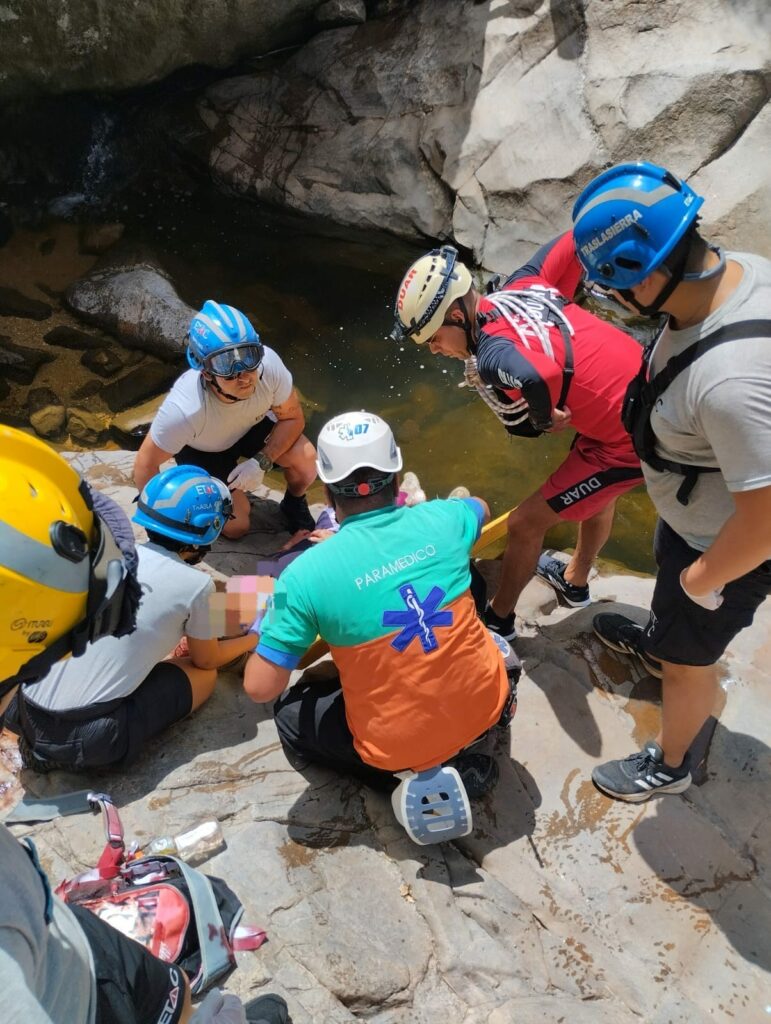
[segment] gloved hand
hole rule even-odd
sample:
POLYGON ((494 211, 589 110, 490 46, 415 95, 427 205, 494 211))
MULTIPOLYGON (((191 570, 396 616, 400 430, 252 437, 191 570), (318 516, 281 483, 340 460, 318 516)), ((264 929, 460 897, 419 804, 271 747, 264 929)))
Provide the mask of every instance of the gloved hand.
POLYGON ((227 483, 231 490, 236 489, 243 491, 253 491, 261 484, 265 476, 265 472, 259 465, 255 459, 251 458, 237 465, 228 476, 227 483))
POLYGON ((704 595, 696 596, 689 592, 684 581, 688 570, 685 568, 680 575, 680 583, 683 590, 687 597, 696 604, 705 609, 711 611, 716 611, 722 604, 724 600, 722 596, 723 586, 710 591, 704 595))
POLYGON ((246 1016, 243 1004, 237 996, 223 993, 220 989, 212 989, 196 1010, 191 1019, 190 1024, 247 1024, 246 1016))

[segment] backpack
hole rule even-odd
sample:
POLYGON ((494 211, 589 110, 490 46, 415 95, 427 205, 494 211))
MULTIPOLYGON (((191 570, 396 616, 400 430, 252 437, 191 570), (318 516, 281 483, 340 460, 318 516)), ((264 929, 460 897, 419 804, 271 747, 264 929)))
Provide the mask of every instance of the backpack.
POLYGON ((680 463, 659 456, 656 450, 656 436, 649 421, 656 402, 677 376, 687 368, 698 358, 717 346, 726 342, 751 337, 771 337, 771 320, 757 319, 728 324, 705 336, 669 360, 661 371, 649 380, 648 373, 652 354, 661 332, 644 349, 640 369, 627 388, 622 406, 622 423, 630 435, 636 453, 641 460, 657 471, 666 471, 682 475, 684 479, 677 492, 677 500, 685 506, 700 474, 720 472, 719 468, 680 463))
POLYGON ((244 907, 222 879, 203 874, 177 858, 166 856, 143 857, 127 860, 122 825, 116 808, 107 794, 88 793, 88 801, 92 808, 102 807, 107 843, 96 867, 60 883, 55 892, 64 902, 84 907, 127 936, 139 942, 161 960, 178 964, 189 977, 193 995, 200 993, 235 966, 234 950, 258 949, 267 937, 264 931, 240 924, 244 907))

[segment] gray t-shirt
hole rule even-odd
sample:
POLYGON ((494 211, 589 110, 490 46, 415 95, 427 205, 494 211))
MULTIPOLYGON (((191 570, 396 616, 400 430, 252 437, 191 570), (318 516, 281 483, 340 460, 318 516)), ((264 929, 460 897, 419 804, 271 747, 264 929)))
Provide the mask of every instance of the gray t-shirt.
MULTIPOLYGON (((678 474, 657 471, 643 464, 648 492, 660 516, 693 548, 706 551, 736 507, 730 493, 747 491, 771 485, 771 338, 763 337, 732 341, 716 346, 677 376, 655 405, 650 422, 658 440, 657 451, 664 457, 681 463, 717 467, 721 472, 701 474, 686 506, 677 501, 676 494, 684 479, 678 474)), ((771 318, 771 260, 744 253, 729 253, 726 258, 740 264, 744 275, 732 295, 702 323, 678 332, 666 327, 653 352, 652 373, 660 372, 671 357, 724 325, 740 321, 771 318)))
POLYGON ((191 369, 178 378, 156 414, 150 429, 150 437, 158 447, 173 455, 188 445, 198 450, 208 452, 222 452, 229 448, 267 415, 272 408, 286 402, 292 393, 292 376, 276 352, 266 347, 254 393, 247 400, 231 403, 223 402, 204 385, 201 373, 191 369))
POLYGON ((120 638, 108 637, 89 645, 82 656, 57 663, 43 680, 25 688, 25 697, 36 705, 50 711, 72 710, 128 696, 140 685, 155 665, 168 656, 184 635, 199 639, 213 639, 217 635, 209 613, 209 598, 215 589, 213 580, 204 572, 186 564, 179 556, 151 543, 138 546, 138 577, 143 593, 137 616, 137 626, 135 632, 120 638))
POLYGON ((2 1020, 10 1024, 93 1024, 96 1008, 95 977, 91 952, 84 934, 71 911, 57 897, 52 898, 50 924, 45 921, 46 891, 44 879, 26 852, 5 826, 0 825, 0 991, 2 995, 2 1020))

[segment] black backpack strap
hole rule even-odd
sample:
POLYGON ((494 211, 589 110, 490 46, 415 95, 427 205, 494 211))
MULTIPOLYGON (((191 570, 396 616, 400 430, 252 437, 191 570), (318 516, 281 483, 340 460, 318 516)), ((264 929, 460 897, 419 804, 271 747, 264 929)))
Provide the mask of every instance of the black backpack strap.
POLYGON ((643 391, 644 401, 652 407, 658 398, 670 385, 674 379, 697 359, 719 345, 729 341, 739 340, 752 337, 771 337, 771 319, 754 319, 730 324, 720 328, 696 342, 669 360, 663 369, 645 384, 643 391))

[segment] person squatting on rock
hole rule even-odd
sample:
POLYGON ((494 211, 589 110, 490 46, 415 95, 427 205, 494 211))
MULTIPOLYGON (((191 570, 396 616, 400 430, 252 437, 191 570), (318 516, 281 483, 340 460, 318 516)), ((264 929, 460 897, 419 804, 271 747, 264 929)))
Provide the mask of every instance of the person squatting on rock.
POLYGON ((575 243, 588 279, 627 307, 646 317, 667 314, 664 329, 647 351, 639 379, 632 384, 624 413, 640 454, 648 491, 659 515, 654 545, 658 571, 649 620, 644 628, 620 615, 604 614, 594 618, 595 633, 608 647, 637 657, 647 669, 662 675, 662 727, 655 743, 625 759, 608 762, 593 771, 593 780, 606 794, 637 803, 656 793, 681 793, 691 782, 688 749, 714 708, 718 685, 716 663, 736 634, 750 623, 771 587, 771 261, 742 251, 726 253, 700 238, 697 216, 704 200, 668 170, 649 163, 616 165, 593 180, 577 199, 573 211, 575 243))
POLYGON ((230 511, 230 495, 225 485, 195 466, 170 467, 150 480, 140 495, 134 522, 146 528, 149 540, 138 548, 137 579, 143 591, 134 633, 118 638, 109 636, 87 646, 81 657, 58 663, 39 682, 21 687, 6 713, 6 725, 17 734, 24 765, 39 772, 59 768, 79 770, 110 765, 123 767, 136 760, 145 742, 200 707, 213 692, 219 667, 255 647, 255 633, 218 641, 208 605, 215 584, 207 574, 193 568, 221 533, 230 511), (167 657, 185 635, 189 653, 188 657, 167 657))
MULTIPOLYGON (((118 507, 105 496, 97 502, 73 469, 44 443, 21 432, 0 425, 0 717, 20 682, 30 687, 61 658, 72 654, 76 664, 84 646, 132 633, 137 611, 136 558, 130 525, 118 507)), ((26 1024, 115 1024, 116 1020, 142 1024, 245 1024, 246 1020, 268 1024, 287 1024, 286 1006, 278 996, 267 996, 244 1009, 236 998, 213 990, 193 1015, 188 979, 177 966, 165 963, 82 907, 67 906, 53 894, 31 840, 17 841, 5 825, 0 825, 0 986, 4 1002, 4 1020, 26 1024)))
POLYGON ((133 479, 140 490, 171 456, 180 464, 198 465, 215 477, 226 481, 233 494, 233 516, 222 533, 226 538, 238 538, 248 533, 250 507, 247 492, 256 490, 275 463, 284 471, 287 489, 279 506, 291 531, 315 528, 304 494, 315 478, 315 450, 303 433, 305 419, 290 373, 276 352, 263 344, 250 322, 238 309, 209 300, 191 321, 186 354, 190 367, 175 383, 159 409, 136 456, 133 479))
POLYGON ((389 426, 379 417, 364 411, 343 414, 326 423, 318 438, 318 472, 341 527, 338 533, 307 551, 283 571, 276 584, 273 609, 265 618, 257 651, 249 658, 244 675, 244 690, 258 703, 276 699, 275 722, 288 758, 325 764, 387 792, 398 783, 394 773, 410 769, 420 771, 453 759, 471 799, 488 788, 497 778, 497 764, 486 754, 457 755, 511 712, 512 692, 496 643, 479 618, 470 590, 469 554, 490 511, 479 498, 428 501, 412 508, 396 504, 402 458, 389 426), (292 671, 318 635, 328 642, 339 677, 322 682, 302 680, 285 692, 292 671))
POLYGON ((570 232, 540 248, 532 259, 486 296, 479 293, 453 247, 447 245, 420 258, 408 269, 397 294, 393 340, 427 344, 431 353, 465 361, 465 378, 494 412, 510 435, 532 437, 571 426, 578 433, 563 464, 509 515, 507 540, 499 586, 484 615, 487 625, 510 641, 516 634, 514 610, 522 590, 535 571, 574 607, 589 605, 588 573, 596 556, 610 535, 616 498, 643 481, 639 461, 620 419, 621 405, 627 383, 639 365, 640 346, 629 336, 571 301, 582 275, 570 232), (561 520, 579 522, 576 551, 567 564, 540 554, 545 532, 561 520))

